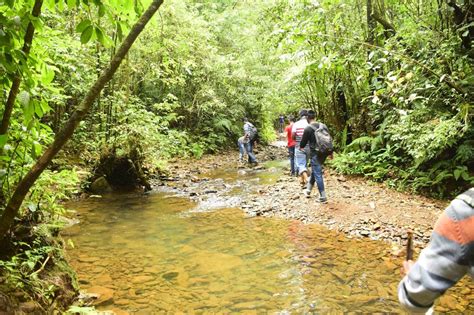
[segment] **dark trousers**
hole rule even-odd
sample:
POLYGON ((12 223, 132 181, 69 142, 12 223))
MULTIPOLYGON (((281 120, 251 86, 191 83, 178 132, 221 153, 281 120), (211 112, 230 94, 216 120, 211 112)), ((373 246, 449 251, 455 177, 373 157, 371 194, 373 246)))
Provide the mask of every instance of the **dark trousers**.
POLYGON ((290 164, 291 176, 296 175, 295 158, 295 146, 291 146, 293 147, 288 147, 289 160, 290 164))

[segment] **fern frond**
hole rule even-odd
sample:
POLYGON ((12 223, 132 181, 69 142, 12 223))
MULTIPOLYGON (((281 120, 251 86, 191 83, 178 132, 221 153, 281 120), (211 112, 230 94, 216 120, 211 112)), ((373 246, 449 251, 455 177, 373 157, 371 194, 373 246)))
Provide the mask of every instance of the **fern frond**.
POLYGON ((232 122, 229 120, 225 118, 221 118, 219 119, 215 119, 213 122, 213 127, 221 131, 231 131, 232 126, 232 122))
POLYGON ((457 148, 456 153, 454 158, 456 162, 461 163, 463 163, 474 160, 474 142, 473 140, 469 140, 464 142, 457 148))
POLYGON ((363 136, 353 140, 347 147, 347 149, 352 150, 358 150, 362 149, 366 146, 372 146, 372 144, 375 140, 376 138, 368 136, 363 136))

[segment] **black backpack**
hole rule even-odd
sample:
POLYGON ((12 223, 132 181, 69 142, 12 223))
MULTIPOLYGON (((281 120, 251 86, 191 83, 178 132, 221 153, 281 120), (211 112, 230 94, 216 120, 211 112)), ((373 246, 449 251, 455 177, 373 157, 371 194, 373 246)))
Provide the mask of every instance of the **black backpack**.
POLYGON ((334 152, 333 140, 326 125, 325 125, 321 123, 317 123, 318 127, 316 127, 312 125, 310 125, 314 132, 316 143, 315 149, 318 156, 324 158, 325 158, 330 155, 334 152))

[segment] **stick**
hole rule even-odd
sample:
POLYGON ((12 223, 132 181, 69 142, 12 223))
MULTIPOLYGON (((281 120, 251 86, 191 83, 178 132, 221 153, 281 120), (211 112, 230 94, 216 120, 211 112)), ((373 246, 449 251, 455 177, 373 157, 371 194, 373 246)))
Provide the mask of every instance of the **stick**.
POLYGON ((408 235, 406 249, 406 260, 413 260, 413 233, 412 231, 408 231, 407 233, 408 235))

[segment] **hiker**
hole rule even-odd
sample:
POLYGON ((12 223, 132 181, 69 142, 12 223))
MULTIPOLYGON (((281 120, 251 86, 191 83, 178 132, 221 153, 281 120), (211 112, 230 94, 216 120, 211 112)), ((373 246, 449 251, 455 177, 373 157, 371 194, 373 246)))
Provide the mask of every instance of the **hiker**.
POLYGON ((327 202, 327 198, 324 185, 322 165, 327 157, 332 154, 332 140, 329 136, 330 146, 329 150, 325 151, 320 147, 324 144, 317 142, 321 142, 325 139, 317 139, 316 132, 323 132, 328 135, 330 134, 327 127, 325 124, 315 121, 315 112, 309 109, 307 119, 309 125, 304 130, 298 151, 303 150, 309 144, 311 160, 311 176, 304 193, 308 198, 310 195, 315 182, 316 183, 320 196, 318 200, 319 202, 323 203, 327 202))
POLYGON ((287 143, 288 153, 290 164, 290 175, 294 177, 297 173, 296 174, 295 161, 295 148, 296 142, 292 137, 292 129, 294 122, 294 117, 290 115, 288 118, 289 122, 289 124, 285 127, 285 131, 287 139, 287 143))
POLYGON ((279 120, 279 132, 280 134, 283 133, 283 128, 285 120, 284 116, 281 114, 280 113, 279 120))
MULTIPOLYGON (((300 179, 301 188, 305 188, 309 177, 307 168, 307 164, 309 155, 309 147, 304 150, 295 149, 295 161, 296 171, 300 179)), ((292 139, 295 140, 295 148, 300 148, 300 144, 304 130, 308 124, 307 119, 307 109, 302 109, 299 114, 300 114, 300 119, 292 125, 292 139)))
POLYGON ((432 313, 433 302, 467 273, 474 279, 474 187, 455 198, 444 211, 436 223, 428 246, 423 250, 415 263, 410 260, 404 262, 403 269, 405 275, 398 287, 398 295, 400 303, 411 312, 432 313))
POLYGON ((256 141, 258 136, 258 132, 256 127, 251 123, 249 122, 247 118, 243 118, 244 124, 243 128, 244 130, 244 136, 246 141, 245 145, 245 149, 247 153, 248 157, 248 162, 251 164, 258 164, 257 160, 253 152, 254 145, 256 141))
POLYGON ((248 140, 246 140, 245 136, 243 136, 238 139, 239 155, 239 162, 243 163, 241 162, 245 161, 243 160, 244 156, 247 152, 245 147, 248 140))

